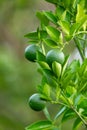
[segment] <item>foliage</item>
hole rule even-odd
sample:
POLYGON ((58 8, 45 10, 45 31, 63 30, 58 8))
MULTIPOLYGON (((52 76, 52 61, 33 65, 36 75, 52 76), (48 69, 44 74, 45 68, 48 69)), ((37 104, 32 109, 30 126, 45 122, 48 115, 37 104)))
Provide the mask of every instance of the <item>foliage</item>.
POLYGON ((26 130, 63 130, 60 127, 63 123, 71 119, 75 120, 74 121, 72 130, 78 130, 83 124, 87 129, 87 75, 87 62, 86 55, 87 33, 87 13, 86 0, 55 0, 45 0, 48 2, 54 5, 56 10, 52 11, 43 11, 37 12, 36 16, 37 16, 40 21, 40 25, 37 29, 36 31, 26 34, 25 37, 27 37, 29 41, 29 43, 38 45, 40 46, 42 50, 41 52, 37 51, 36 54, 36 61, 39 66, 39 71, 42 75, 42 80, 40 84, 37 87, 38 93, 42 96, 40 97, 48 102, 46 103, 58 104, 60 107, 60 109, 56 114, 52 120, 51 116, 48 111, 47 106, 43 111, 46 116, 47 120, 43 121, 37 122, 26 127, 26 130), (49 65, 46 59, 47 55, 47 53, 45 48, 46 44, 49 48, 49 50, 53 50, 58 49, 62 51, 64 50, 67 44, 71 44, 71 41, 75 44, 79 52, 82 59, 82 61, 73 59, 70 64, 68 61, 69 59, 69 55, 65 55, 65 59, 62 65, 61 62, 56 61, 56 60, 52 62, 52 66, 49 65), (61 115, 61 120, 59 124, 57 121, 61 115))

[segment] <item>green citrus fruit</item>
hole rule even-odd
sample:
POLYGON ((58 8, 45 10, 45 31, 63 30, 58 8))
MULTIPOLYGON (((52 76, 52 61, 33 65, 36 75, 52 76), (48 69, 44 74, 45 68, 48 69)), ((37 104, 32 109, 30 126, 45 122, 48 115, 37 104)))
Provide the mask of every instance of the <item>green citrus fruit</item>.
POLYGON ((30 61, 35 62, 36 58, 36 54, 38 50, 39 52, 41 50, 39 46, 34 44, 32 45, 30 45, 25 48, 25 55, 26 59, 28 59, 30 61))
POLYGON ((51 65, 52 67, 52 63, 55 61, 61 64, 65 63, 64 62, 65 57, 63 52, 58 49, 54 49, 49 51, 48 52, 46 56, 46 60, 50 67, 51 65))
POLYGON ((32 109, 36 111, 40 111, 44 109, 46 104, 46 101, 40 98, 40 94, 36 93, 37 94, 33 94, 29 99, 29 105, 32 109))

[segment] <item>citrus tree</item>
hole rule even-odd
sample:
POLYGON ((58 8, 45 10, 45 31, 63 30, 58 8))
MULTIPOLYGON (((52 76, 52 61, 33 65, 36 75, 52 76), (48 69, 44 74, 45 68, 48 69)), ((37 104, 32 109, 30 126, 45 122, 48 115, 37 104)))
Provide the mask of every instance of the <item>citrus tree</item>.
POLYGON ((41 11, 36 13, 37 18, 40 20, 40 24, 36 31, 30 32, 24 36, 28 38, 30 46, 29 44, 25 50, 25 57, 30 61, 33 63, 37 63, 38 67, 38 72, 42 75, 42 79, 40 83, 38 84, 37 89, 37 93, 33 94, 29 99, 29 105, 32 109, 36 111, 41 111, 42 109, 46 117, 46 120, 38 121, 30 125, 25 128, 27 130, 62 130, 62 126, 63 122, 65 122, 71 119, 73 119, 73 123, 72 130, 79 130, 82 125, 86 130, 87 128, 87 60, 86 56, 87 36, 87 7, 86 0, 45 0, 50 3, 54 5, 54 11, 41 11), (70 44, 74 44, 77 48, 80 55, 81 59, 74 59, 73 58, 71 62, 68 62, 70 57, 70 54, 64 55, 64 49, 70 44), (52 118, 49 112, 47 105, 49 103, 53 104, 58 104, 59 109, 55 116, 52 118), (60 123, 57 119, 61 119, 60 123))

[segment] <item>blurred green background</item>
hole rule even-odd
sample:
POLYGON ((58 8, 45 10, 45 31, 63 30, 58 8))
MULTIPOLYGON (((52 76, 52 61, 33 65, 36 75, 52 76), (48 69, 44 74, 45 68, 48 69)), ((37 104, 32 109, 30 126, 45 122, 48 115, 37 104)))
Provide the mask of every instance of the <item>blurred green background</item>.
MULTIPOLYGON (((40 112, 35 112, 29 108, 28 104, 28 100, 29 96, 36 92, 36 87, 40 81, 40 76, 37 72, 37 65, 29 62, 25 59, 24 54, 24 50, 27 45, 27 39, 24 38, 24 34, 34 30, 38 27, 39 23, 39 22, 35 15, 37 10, 47 10, 55 8, 52 5, 48 4, 43 0, 0 0, 0 130, 24 130, 25 127, 29 124, 33 122, 41 119, 45 119, 44 113, 40 112)), ((53 116, 57 110, 58 108, 59 107, 55 105, 54 107, 51 107, 50 112, 53 116)), ((63 129, 70 130, 72 125, 72 121, 70 121, 70 125, 65 125, 63 129)), ((49 107, 50 109, 50 104, 49 107)))
POLYGON ((24 34, 28 33, 30 31, 36 30, 36 29, 39 24, 39 22, 35 15, 37 10, 49 9, 50 5, 45 5, 46 2, 43 0, 0 0, 0 130, 24 130, 25 127, 29 124, 35 121, 42 119, 44 119, 44 116, 42 112, 35 112, 29 108, 28 104, 28 100, 29 96, 36 92, 36 87, 38 83, 40 80, 40 76, 37 72, 37 66, 35 63, 31 63, 26 60, 24 56, 24 50, 27 45, 27 40, 28 39, 24 38, 24 34))

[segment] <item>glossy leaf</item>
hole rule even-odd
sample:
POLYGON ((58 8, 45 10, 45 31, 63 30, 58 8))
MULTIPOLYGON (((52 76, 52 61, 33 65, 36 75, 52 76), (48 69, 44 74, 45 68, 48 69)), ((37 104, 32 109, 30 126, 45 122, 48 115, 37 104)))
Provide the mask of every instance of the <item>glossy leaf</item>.
POLYGON ((48 98, 49 100, 50 96, 50 86, 46 83, 43 87, 43 92, 48 98))
POLYGON ((41 68, 45 69, 49 69, 50 71, 50 68, 48 64, 46 62, 42 61, 38 61, 38 65, 39 64, 41 68))
POLYGON ((77 23, 79 23, 82 18, 83 16, 84 18, 85 12, 83 8, 82 5, 78 4, 77 9, 76 22, 77 23))
POLYGON ((31 32, 25 35, 24 36, 30 39, 34 40, 38 40, 38 33, 36 32, 31 32))
POLYGON ((61 64, 55 61, 52 63, 52 67, 54 74, 58 77, 60 77, 62 68, 61 64))
POLYGON ((44 12, 46 11, 43 12, 44 14, 49 20, 50 21, 55 24, 57 24, 57 19, 55 15, 51 12, 44 12))
POLYGON ((38 51, 37 50, 36 57, 37 61, 46 61, 46 57, 45 56, 42 52, 38 51))
POLYGON ((70 31, 70 26, 68 22, 64 21, 59 21, 59 25, 60 25, 62 29, 65 34, 69 35, 70 31))
POLYGON ((60 75, 63 75, 67 67, 69 58, 69 55, 65 57, 65 59, 62 70, 62 74, 60 75))
POLYGON ((52 48, 58 48, 58 44, 52 40, 50 39, 45 39, 43 41, 45 42, 43 43, 47 43, 45 44, 52 48))
POLYGON ((50 121, 46 120, 44 121, 39 121, 32 124, 26 127, 25 130, 40 130, 49 128, 53 125, 52 124, 50 121))
POLYGON ((47 32, 52 39, 53 40, 56 42, 57 42, 61 43, 61 39, 62 40, 60 36, 61 36, 60 30, 59 32, 56 28, 55 28, 52 26, 47 26, 46 28, 47 32))

